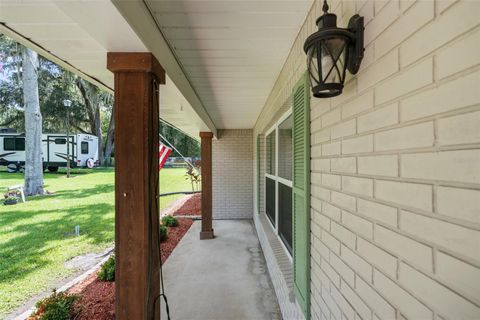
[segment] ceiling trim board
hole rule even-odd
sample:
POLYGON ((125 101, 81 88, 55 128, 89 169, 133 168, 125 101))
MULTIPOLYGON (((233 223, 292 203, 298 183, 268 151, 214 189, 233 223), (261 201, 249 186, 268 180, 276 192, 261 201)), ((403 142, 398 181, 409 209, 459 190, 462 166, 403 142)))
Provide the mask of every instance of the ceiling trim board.
POLYGON ((141 0, 124 1, 120 0, 111 0, 114 5, 145 45, 156 57, 176 86, 187 100, 198 115, 215 136, 217 136, 217 130, 214 122, 204 107, 202 102, 199 97, 170 48, 147 5, 141 0))

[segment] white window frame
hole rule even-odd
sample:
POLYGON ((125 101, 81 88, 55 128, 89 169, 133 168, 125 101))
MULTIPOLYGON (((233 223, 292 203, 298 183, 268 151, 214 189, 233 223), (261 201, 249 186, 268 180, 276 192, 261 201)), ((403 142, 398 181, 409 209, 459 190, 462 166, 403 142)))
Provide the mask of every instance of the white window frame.
MULTIPOLYGON (((285 121, 288 117, 292 115, 292 110, 291 108, 283 114, 265 133, 265 143, 267 143, 268 136, 275 131, 275 174, 273 175, 265 172, 265 177, 275 181, 275 226, 268 218, 266 219, 269 223, 282 246, 290 260, 291 263, 293 263, 292 256, 283 241, 279 235, 279 231, 278 227, 279 223, 279 210, 278 206, 279 192, 278 183, 281 183, 293 189, 293 184, 291 180, 286 179, 279 176, 279 131, 278 129, 281 123, 285 121)), ((265 184, 264 184, 266 189, 266 182, 265 184)))

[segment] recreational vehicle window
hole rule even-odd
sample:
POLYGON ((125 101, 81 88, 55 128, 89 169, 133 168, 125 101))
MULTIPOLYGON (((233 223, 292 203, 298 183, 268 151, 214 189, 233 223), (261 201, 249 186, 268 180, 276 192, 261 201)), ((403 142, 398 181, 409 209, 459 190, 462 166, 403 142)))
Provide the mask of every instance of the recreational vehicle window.
POLYGON ((66 144, 66 139, 64 138, 57 138, 54 140, 55 144, 62 144, 60 145, 66 144))
POLYGON ((23 138, 12 138, 14 137, 9 138, 5 137, 4 140, 4 146, 3 146, 5 151, 24 151, 25 149, 25 139, 23 138))
POLYGON ((81 154, 88 154, 89 152, 89 146, 88 142, 81 142, 81 154))

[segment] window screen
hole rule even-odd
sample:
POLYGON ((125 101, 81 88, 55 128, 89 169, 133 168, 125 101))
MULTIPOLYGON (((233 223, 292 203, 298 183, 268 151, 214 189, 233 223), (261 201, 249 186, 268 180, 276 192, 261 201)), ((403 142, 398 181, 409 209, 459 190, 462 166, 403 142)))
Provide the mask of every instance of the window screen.
POLYGON ((24 151, 25 149, 25 138, 15 138, 15 149, 18 151, 24 151))
POLYGON ((292 189, 288 186, 278 182, 279 193, 278 204, 278 228, 280 237, 284 243, 290 253, 292 250, 292 189))
POLYGON ((276 144, 275 137, 275 129, 274 131, 270 133, 267 137, 266 142, 266 173, 274 175, 275 173, 275 142, 276 144))
POLYGON ((288 180, 292 180, 292 158, 293 160, 292 136, 293 122, 291 115, 281 123, 278 128, 279 132, 279 152, 278 175, 283 178, 288 180))
POLYGON ((9 151, 15 151, 15 138, 4 138, 4 150, 9 151))
POLYGON ((25 138, 15 138, 11 137, 13 138, 4 138, 4 150, 9 151, 24 151, 25 149, 25 138))
POLYGON ((275 183, 276 185, 275 180, 269 179, 271 178, 266 178, 266 213, 269 218, 275 227, 275 183))
POLYGON ((89 147, 88 142, 81 142, 81 154, 88 154, 89 152, 89 147))

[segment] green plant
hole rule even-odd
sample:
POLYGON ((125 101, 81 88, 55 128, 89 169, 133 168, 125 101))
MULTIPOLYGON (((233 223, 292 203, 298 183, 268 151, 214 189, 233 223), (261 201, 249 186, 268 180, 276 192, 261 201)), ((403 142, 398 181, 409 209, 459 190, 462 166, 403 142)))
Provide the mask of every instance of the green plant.
POLYGON ((104 281, 109 281, 111 282, 115 280, 115 256, 113 255, 102 265, 97 277, 101 280, 104 281))
POLYGON ((160 241, 163 242, 167 239, 167 235, 168 231, 166 226, 162 225, 161 224, 159 229, 160 235, 160 241))
MULTIPOLYGON (((34 201, 8 206, 3 205, 3 196, 9 186, 24 184, 24 173, 8 173, 5 167, 0 167, 0 318, 3 319, 32 296, 54 287, 58 279, 68 277, 72 270, 65 267, 65 261, 77 256, 93 252, 102 252, 114 243, 114 170, 101 168, 93 169, 75 169, 76 175, 75 179, 65 179, 62 174, 44 173, 45 184, 54 195, 35 197, 34 201), (74 230, 70 223, 73 216, 83 232, 83 236, 77 237, 66 236, 74 230), (26 233, 24 225, 41 225, 41 228, 29 228, 26 233), (48 259, 44 259, 46 249, 48 253, 48 259), (30 270, 27 272, 19 272, 19 270, 30 270)), ((185 168, 161 169, 160 190, 164 192, 171 192, 189 190, 191 184, 184 179, 185 168)), ((171 202, 182 197, 184 195, 170 195, 162 197, 161 206, 162 210, 169 206, 171 202)), ((66 169, 60 168, 60 173, 64 173, 66 169)))
POLYGON ((162 217, 161 221, 163 226, 170 227, 174 227, 178 226, 178 220, 174 217, 170 215, 169 215, 162 217))
POLYGON ((54 289, 51 295, 37 302, 36 305, 37 310, 31 318, 42 320, 67 320, 75 318, 79 313, 80 309, 74 305, 75 301, 79 298, 77 295, 70 295, 64 292, 57 293, 55 289, 54 289))
POLYGON ((190 165, 185 175, 186 176, 185 180, 190 180, 192 188, 192 191, 197 191, 201 188, 199 188, 201 180, 201 166, 199 161, 195 162, 191 167, 190 165))

